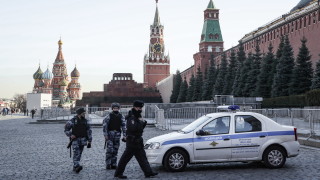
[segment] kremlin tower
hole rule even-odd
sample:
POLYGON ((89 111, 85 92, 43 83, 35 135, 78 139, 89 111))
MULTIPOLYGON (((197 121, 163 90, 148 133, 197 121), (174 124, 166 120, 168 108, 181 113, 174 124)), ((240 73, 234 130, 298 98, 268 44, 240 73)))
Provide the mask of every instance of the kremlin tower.
POLYGON ((69 78, 67 72, 66 63, 65 63, 62 51, 62 47, 63 41, 62 43, 61 38, 58 42, 59 47, 57 56, 53 65, 52 73, 49 68, 43 73, 39 65, 38 70, 34 73, 33 77, 35 81, 33 91, 33 93, 39 93, 52 94, 52 106, 57 106, 58 104, 63 106, 64 104, 73 103, 77 100, 81 100, 81 87, 79 81, 80 74, 76 67, 74 69, 71 74, 71 82, 69 82, 69 78))
MULTIPOLYGON (((156 83, 164 79, 170 75, 170 59, 169 54, 165 56, 165 47, 163 37, 163 33, 164 27, 160 22, 160 18, 158 8, 158 6, 156 6, 156 10, 153 24, 150 27, 150 40, 148 52, 144 57, 144 83, 145 87, 155 88, 156 87, 156 83)), ((156 3, 158 3, 158 0, 156 0, 156 3)))

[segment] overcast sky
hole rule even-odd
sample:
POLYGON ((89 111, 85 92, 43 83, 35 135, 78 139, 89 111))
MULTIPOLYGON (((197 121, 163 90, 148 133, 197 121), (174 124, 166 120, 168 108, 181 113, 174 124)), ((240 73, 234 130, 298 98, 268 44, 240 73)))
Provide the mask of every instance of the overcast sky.
MULTIPOLYGON (((44 72, 49 64, 50 72, 58 50, 58 41, 61 35, 63 43, 63 52, 69 75, 76 64, 80 74, 80 82, 82 86, 82 92, 95 91, 103 91, 103 85, 110 81, 113 73, 132 73, 134 80, 140 83, 143 81, 143 58, 148 49, 150 26, 153 21, 156 5, 155 0, 14 0, 0 0, 0 98, 11 98, 14 94, 31 92, 34 84, 33 73, 37 70, 39 61, 44 72)), ((193 64, 193 54, 197 53, 203 24, 203 13, 210 0, 159 0, 158 6, 161 22, 164 26, 164 38, 166 50, 170 52, 171 62, 171 73, 175 73, 178 68, 181 72, 193 64)), ((236 44, 246 34, 288 12, 300 1, 298 0, 214 0, 215 6, 220 9, 220 24, 226 50, 236 44)))

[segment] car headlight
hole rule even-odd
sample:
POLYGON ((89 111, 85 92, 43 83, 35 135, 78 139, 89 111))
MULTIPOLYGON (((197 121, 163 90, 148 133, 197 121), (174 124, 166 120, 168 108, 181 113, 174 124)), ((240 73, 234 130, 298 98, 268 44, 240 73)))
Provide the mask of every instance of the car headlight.
POLYGON ((158 142, 153 142, 149 144, 146 144, 145 149, 159 149, 160 147, 160 143, 158 142))

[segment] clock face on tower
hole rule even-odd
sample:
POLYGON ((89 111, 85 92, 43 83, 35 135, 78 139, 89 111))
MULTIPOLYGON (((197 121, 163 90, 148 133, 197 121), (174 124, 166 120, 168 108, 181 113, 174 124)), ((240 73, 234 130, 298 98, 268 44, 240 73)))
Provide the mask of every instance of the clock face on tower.
POLYGON ((161 44, 157 43, 153 45, 153 52, 157 52, 157 53, 161 52, 162 48, 161 44))

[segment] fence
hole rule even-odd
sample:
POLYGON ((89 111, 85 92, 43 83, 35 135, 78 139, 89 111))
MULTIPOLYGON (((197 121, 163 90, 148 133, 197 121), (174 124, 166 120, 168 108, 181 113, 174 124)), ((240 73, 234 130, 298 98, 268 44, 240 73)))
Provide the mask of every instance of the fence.
MULTIPOLYGON (((309 135, 310 138, 316 134, 320 135, 320 109, 250 109, 246 111, 256 112, 264 115, 272 119, 276 122, 283 125, 287 125, 294 126, 298 128, 298 132, 309 135)), ((155 109, 155 117, 156 127, 163 130, 174 129, 174 130, 182 128, 196 119, 206 114, 213 113, 218 111, 218 109, 214 107, 194 107, 192 108, 172 108, 165 111, 162 109, 155 109)))
POLYGON ((70 109, 56 108, 44 108, 46 109, 41 109, 41 110, 36 112, 35 117, 41 120, 67 120, 71 116, 71 112, 70 109))

